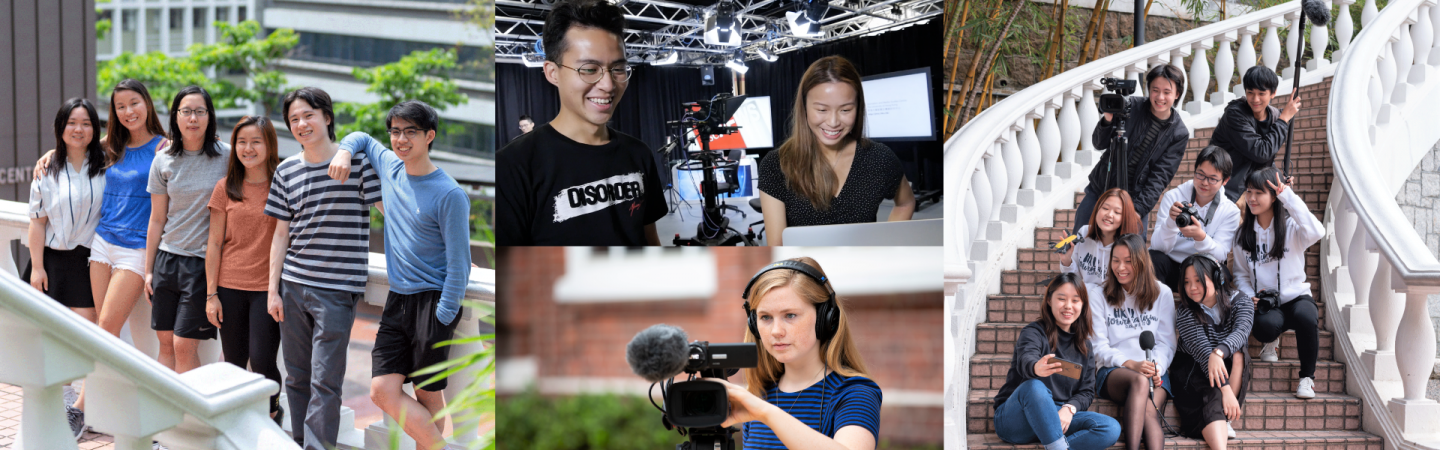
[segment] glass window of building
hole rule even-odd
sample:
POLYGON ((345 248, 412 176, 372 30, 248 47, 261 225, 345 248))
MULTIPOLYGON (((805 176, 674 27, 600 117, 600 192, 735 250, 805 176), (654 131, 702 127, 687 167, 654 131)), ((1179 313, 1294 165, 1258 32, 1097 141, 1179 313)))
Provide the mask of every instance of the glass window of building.
POLYGON ((122 52, 133 52, 138 53, 137 43, 138 15, 136 10, 122 10, 121 17, 122 52))
POLYGON ((171 51, 181 51, 185 50, 183 29, 185 23, 184 16, 185 10, 181 8, 172 8, 168 10, 169 15, 168 19, 169 37, 170 38, 169 47, 171 51))
POLYGON ((228 7, 218 7, 214 9, 215 13, 215 21, 224 22, 229 22, 229 13, 230 11, 228 7))
POLYGON ((238 9, 237 18, 237 22, 242 22, 247 20, 247 8, 244 6, 239 6, 238 9))
POLYGON ((161 50, 161 28, 164 24, 161 17, 161 9, 146 9, 145 40, 145 47, 136 53, 161 50))
POLYGON ((109 9, 99 11, 98 18, 99 21, 109 21, 111 24, 110 29, 105 34, 97 35, 97 42, 96 53, 102 55, 113 53, 114 34, 120 32, 113 21, 114 11, 109 9))
POLYGON ((208 22, 207 19, 207 8, 203 7, 197 7, 192 9, 192 43, 206 43, 206 30, 208 22))

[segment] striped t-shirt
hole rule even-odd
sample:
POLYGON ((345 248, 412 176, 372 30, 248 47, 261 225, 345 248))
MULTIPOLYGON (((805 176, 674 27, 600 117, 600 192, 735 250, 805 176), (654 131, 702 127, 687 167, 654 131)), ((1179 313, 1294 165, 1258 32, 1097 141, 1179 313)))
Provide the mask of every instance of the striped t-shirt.
POLYGON ((329 160, 319 163, 307 163, 302 152, 281 161, 273 178, 265 214, 282 221, 289 221, 289 243, 281 275, 282 279, 310 286, 359 293, 364 293, 368 271, 369 205, 381 200, 381 188, 378 175, 364 157, 351 157, 352 173, 343 184, 327 175, 329 160))
MULTIPOLYGON (((765 393, 765 399, 825 436, 834 437, 839 429, 853 425, 863 427, 878 439, 879 419, 882 394, 878 385, 868 378, 860 376, 847 377, 831 372, 823 381, 798 392, 788 393, 780 391, 777 385, 768 386, 765 393)), ((744 423, 743 430, 743 445, 746 450, 765 449, 786 449, 771 428, 758 420, 744 423)))

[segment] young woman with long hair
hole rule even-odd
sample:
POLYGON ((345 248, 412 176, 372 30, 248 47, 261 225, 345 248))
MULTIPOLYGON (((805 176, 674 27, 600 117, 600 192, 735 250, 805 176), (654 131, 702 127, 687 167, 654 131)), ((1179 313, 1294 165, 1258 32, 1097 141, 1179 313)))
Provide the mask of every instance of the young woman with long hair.
POLYGON ((871 450, 877 447, 882 390, 867 375, 849 326, 848 311, 835 295, 822 268, 812 258, 802 257, 769 264, 753 277, 745 292, 748 325, 744 342, 760 343, 757 368, 745 370, 746 388, 718 379, 710 379, 726 386, 731 409, 723 427, 742 423, 746 449, 780 449, 796 447, 803 443, 830 442, 839 443, 851 450, 871 450))
POLYGON ((1176 314, 1176 325, 1179 347, 1170 369, 1174 376, 1175 405, 1181 422, 1180 434, 1193 438, 1205 440, 1212 449, 1224 450, 1227 438, 1236 436, 1230 423, 1240 419, 1250 377, 1248 342, 1253 320, 1253 304, 1238 295, 1227 269, 1210 254, 1198 253, 1182 260, 1182 294, 1176 314))
POLYGON ((1246 182, 1245 203, 1241 225, 1232 249, 1237 288, 1256 305, 1253 336, 1263 344, 1260 357, 1261 361, 1277 361, 1279 337, 1285 330, 1295 330, 1300 366, 1296 397, 1308 399, 1314 397, 1314 374, 1317 363, 1319 343, 1318 310, 1307 280, 1304 251, 1324 236, 1324 224, 1310 211, 1302 199, 1282 180, 1279 169, 1268 167, 1251 173, 1246 182))
POLYGON ((1096 393, 1096 368, 1093 350, 1086 342, 1093 334, 1087 287, 1076 273, 1062 273, 1051 281, 1041 303, 1040 319, 1023 327, 1016 342, 1005 384, 995 397, 995 429, 1000 439, 1013 444, 1042 443, 1046 448, 1103 449, 1113 445, 1119 438, 1120 426, 1116 419, 1087 410, 1096 393), (1058 359, 1081 365, 1078 379, 1062 374, 1062 365, 1058 359))
POLYGON ((204 317, 206 286, 205 255, 211 215, 206 206, 217 181, 224 177, 230 145, 218 141, 218 126, 211 97, 202 87, 192 85, 182 89, 176 94, 170 109, 170 137, 176 144, 166 151, 156 153, 149 173, 148 186, 152 205, 146 242, 145 265, 146 292, 151 296, 152 309, 151 328, 156 332, 160 347, 158 361, 180 374, 200 366, 198 347, 200 341, 214 339, 218 333, 204 317))
POLYGON ((56 141, 61 146, 46 168, 47 175, 32 180, 30 190, 28 247, 32 258, 21 278, 92 323, 96 321, 95 304, 88 266, 91 245, 100 217, 101 198, 105 185, 104 173, 105 155, 101 142, 98 113, 94 105, 85 98, 73 98, 66 101, 56 114, 54 125, 56 141))
MULTIPOLYGON (((1101 194, 1096 202, 1098 206, 1090 217, 1084 218, 1089 224, 1079 226, 1077 234, 1083 238, 1083 242, 1076 243, 1062 256, 1060 261, 1062 273, 1077 273, 1090 290, 1099 291, 1105 280, 1112 247, 1119 235, 1139 233, 1141 221, 1127 192, 1118 188, 1112 188, 1101 194)), ((1083 219, 1077 216, 1076 221, 1083 219)))
MULTIPOLYGON (((206 300, 204 310, 208 322, 219 330, 225 361, 247 368, 283 385, 277 365, 280 337, 279 324, 267 312, 269 245, 277 221, 264 213, 272 177, 279 163, 277 135, 271 121, 262 114, 242 117, 231 135, 231 152, 225 177, 214 183, 208 203, 210 222, 205 257, 206 300)), ((281 419, 277 393, 271 396, 269 411, 279 424, 281 419)))
POLYGON ((1175 304, 1171 289, 1156 280, 1145 242, 1139 234, 1125 234, 1118 238, 1110 254, 1110 265, 1102 290, 1090 292, 1092 322, 1095 333, 1091 340, 1097 361, 1097 383, 1101 397, 1118 403, 1123 408, 1122 437, 1128 450, 1140 449, 1142 438, 1147 449, 1157 450, 1163 446, 1164 434, 1156 410, 1163 411, 1171 386, 1167 370, 1175 352, 1175 304), (1140 338, 1146 331, 1153 335, 1154 348, 1148 353, 1140 347, 1140 338))
POLYGON ((865 103, 859 72, 848 60, 839 56, 828 56, 813 62, 802 76, 791 114, 792 127, 789 138, 761 161, 759 169, 762 212, 770 245, 783 245, 782 237, 785 227, 874 222, 881 202, 886 199, 895 199, 888 221, 908 220, 912 217, 916 202, 899 160, 887 146, 865 138, 865 103))

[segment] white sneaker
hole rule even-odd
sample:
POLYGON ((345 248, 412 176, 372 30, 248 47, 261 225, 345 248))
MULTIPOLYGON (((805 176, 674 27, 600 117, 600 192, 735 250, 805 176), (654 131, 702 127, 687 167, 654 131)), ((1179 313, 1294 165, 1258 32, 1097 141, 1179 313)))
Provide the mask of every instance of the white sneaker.
POLYGON ((1299 386, 1295 394, 1297 398, 1306 399, 1311 399, 1315 397, 1314 386, 1314 381, 1311 377, 1300 378, 1299 386))
POLYGON ((1228 437, 1232 439, 1236 438, 1236 433, 1235 431, 1229 422, 1227 422, 1227 431, 1228 437))
POLYGON ((1264 343, 1261 350, 1260 359, 1266 362, 1274 362, 1278 361, 1278 338, 1276 340, 1268 343, 1264 343))

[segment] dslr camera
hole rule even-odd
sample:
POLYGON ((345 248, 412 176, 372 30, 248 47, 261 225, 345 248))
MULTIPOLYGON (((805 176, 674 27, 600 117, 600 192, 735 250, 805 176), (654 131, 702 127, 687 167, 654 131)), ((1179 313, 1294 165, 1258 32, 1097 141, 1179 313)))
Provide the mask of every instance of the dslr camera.
POLYGON ((1271 310, 1279 306, 1280 302, 1280 294, 1278 290, 1272 289, 1264 289, 1256 293, 1256 296, 1259 300, 1257 307, 1257 314, 1262 314, 1271 310))
POLYGON ((1182 228, 1187 227, 1193 224, 1202 222, 1198 219, 1199 213, 1198 208, 1194 203, 1188 202, 1180 202, 1180 212, 1174 220, 1178 228, 1182 228))
POLYGON ((1125 98, 1134 93, 1137 86, 1137 80, 1110 78, 1106 77, 1101 80, 1102 84, 1109 93, 1100 95, 1098 109, 1103 113, 1110 113, 1116 116, 1124 116, 1128 115, 1128 106, 1125 98))

